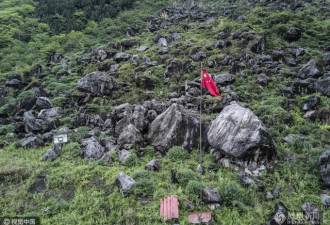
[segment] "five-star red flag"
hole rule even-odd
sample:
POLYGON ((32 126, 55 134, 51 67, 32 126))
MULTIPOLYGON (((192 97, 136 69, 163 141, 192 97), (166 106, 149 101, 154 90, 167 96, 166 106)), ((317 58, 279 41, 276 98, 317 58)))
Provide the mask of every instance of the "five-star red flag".
POLYGON ((217 96, 217 97, 221 98, 221 96, 215 83, 211 77, 209 75, 203 68, 202 70, 202 87, 207 88, 211 95, 217 96))

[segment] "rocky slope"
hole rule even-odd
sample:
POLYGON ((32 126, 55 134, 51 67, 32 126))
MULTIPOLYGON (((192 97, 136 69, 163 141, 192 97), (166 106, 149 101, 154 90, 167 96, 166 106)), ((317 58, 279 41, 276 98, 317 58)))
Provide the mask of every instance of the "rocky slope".
MULTIPOLYGON (((277 224, 273 216, 278 213, 323 211, 323 222, 330 221, 329 206, 329 148, 330 82, 329 3, 325 1, 191 1, 176 2, 155 11, 153 15, 142 13, 143 23, 139 29, 132 24, 124 32, 126 37, 105 41, 90 48, 76 47, 67 53, 52 52, 47 59, 27 70, 15 67, 1 75, 0 94, 0 132, 1 136, 0 167, 1 216, 40 216, 43 224, 109 224, 162 224, 162 219, 159 215, 160 200, 170 195, 178 195, 180 204, 180 224, 188 224, 186 215, 199 209, 199 172, 203 173, 203 211, 212 211, 213 224, 277 224), (207 89, 200 92, 200 62, 221 90, 222 100, 208 95, 207 89), (66 133, 70 141, 62 146, 53 144, 53 136, 66 133), (203 167, 199 167, 199 151, 200 119, 202 124, 203 167), (201 106, 203 111, 202 119, 199 112, 201 106)), ((135 12, 143 9, 136 6, 135 12)))

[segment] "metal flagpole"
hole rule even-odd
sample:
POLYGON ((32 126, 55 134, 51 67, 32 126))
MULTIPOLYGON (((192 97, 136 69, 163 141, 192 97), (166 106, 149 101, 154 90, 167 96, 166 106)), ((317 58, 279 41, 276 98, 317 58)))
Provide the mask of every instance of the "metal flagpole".
POLYGON ((200 205, 200 220, 201 222, 203 218, 202 217, 202 174, 203 170, 202 165, 202 82, 203 78, 202 65, 202 60, 201 63, 201 89, 200 106, 200 202, 201 200, 200 205))

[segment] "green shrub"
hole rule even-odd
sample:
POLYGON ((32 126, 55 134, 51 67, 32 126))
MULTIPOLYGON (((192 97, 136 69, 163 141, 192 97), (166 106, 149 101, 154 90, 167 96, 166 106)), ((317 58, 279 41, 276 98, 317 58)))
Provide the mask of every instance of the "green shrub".
POLYGON ((188 182, 192 180, 196 180, 196 177, 194 172, 190 169, 185 169, 181 172, 180 173, 179 180, 179 184, 185 188, 188 183, 188 182))
POLYGON ((136 154, 135 153, 131 153, 133 154, 130 154, 124 162, 123 165, 130 167, 137 166, 138 166, 139 162, 139 160, 136 154))
POLYGON ((66 100, 66 98, 64 97, 56 97, 52 99, 53 106, 56 107, 63 107, 63 105, 66 100))
POLYGON ((245 203, 244 196, 244 189, 243 189, 235 182, 227 182, 229 183, 225 183, 223 187, 221 196, 222 196, 224 204, 227 206, 236 206, 241 204, 239 202, 245 203))
POLYGON ((5 134, 10 133, 14 132, 15 129, 13 125, 11 124, 7 125, 4 125, 0 126, 0 135, 7 135, 5 134))
POLYGON ((155 182, 153 180, 145 178, 140 178, 134 185, 134 193, 138 195, 146 196, 148 195, 152 195, 156 188, 155 182))
POLYGON ((139 170, 135 172, 132 176, 133 179, 137 181, 143 179, 151 179, 151 175, 150 171, 143 170, 139 170))
POLYGON ((89 127, 83 126, 81 127, 80 127, 76 130, 78 131, 74 133, 72 137, 74 141, 80 141, 82 139, 88 138, 88 134, 90 130, 91 132, 91 128, 89 127))
POLYGON ((175 146, 171 148, 167 153, 166 157, 172 160, 173 161, 179 161, 184 160, 189 158, 189 154, 188 151, 183 148, 184 147, 179 146, 175 146))
POLYGON ((153 146, 148 146, 144 148, 144 151, 145 155, 152 156, 154 156, 156 152, 153 146))
POLYGON ((185 189, 185 193, 189 198, 189 199, 193 201, 198 202, 200 197, 200 182, 199 182, 195 180, 191 180, 193 181, 189 181, 185 189))

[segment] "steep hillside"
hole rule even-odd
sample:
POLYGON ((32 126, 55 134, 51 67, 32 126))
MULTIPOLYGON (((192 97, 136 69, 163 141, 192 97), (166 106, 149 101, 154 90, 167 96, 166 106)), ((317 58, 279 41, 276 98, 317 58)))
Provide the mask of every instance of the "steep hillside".
POLYGON ((0 216, 39 216, 42 224, 188 224, 188 214, 200 210, 212 212, 212 224, 277 224, 274 216, 282 209, 287 218, 288 213, 322 211, 323 224, 330 224, 329 204, 330 170, 329 128, 330 110, 330 3, 326 1, 265 1, 257 0, 217 1, 157 1, 153 0, 87 1, 51 1, 5 0, 0 3, 0 216), (160 200, 171 195, 177 195, 179 199, 179 221, 166 221, 159 215, 160 200), (211 75, 222 95, 222 99, 209 95, 207 90, 200 91, 201 63, 204 69, 211 75), (215 189, 203 189, 203 203, 199 197, 199 150, 200 120, 202 118, 203 186, 215 189), (61 145, 53 144, 53 137, 60 134, 68 134, 68 143, 61 145))

